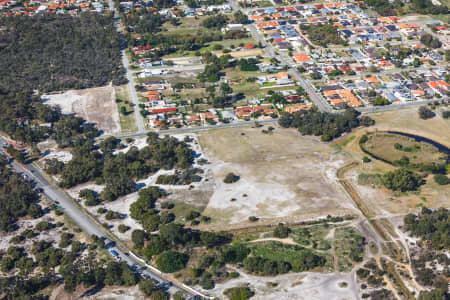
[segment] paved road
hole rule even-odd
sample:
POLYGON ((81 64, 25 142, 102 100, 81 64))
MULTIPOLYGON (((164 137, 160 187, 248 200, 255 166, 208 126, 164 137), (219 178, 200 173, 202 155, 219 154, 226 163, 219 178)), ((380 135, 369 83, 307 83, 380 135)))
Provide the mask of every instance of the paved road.
POLYGON ((142 115, 140 114, 139 101, 137 96, 133 74, 129 67, 129 61, 125 51, 126 43, 121 33, 119 22, 119 15, 117 11, 114 7, 114 4, 112 0, 109 0, 108 3, 110 10, 114 12, 115 26, 120 38, 120 44, 122 51, 121 50, 122 58, 122 62, 124 67, 126 71, 126 76, 128 80, 128 84, 130 96, 134 106, 134 113, 138 128, 138 132, 144 132, 145 128, 144 121, 142 115))

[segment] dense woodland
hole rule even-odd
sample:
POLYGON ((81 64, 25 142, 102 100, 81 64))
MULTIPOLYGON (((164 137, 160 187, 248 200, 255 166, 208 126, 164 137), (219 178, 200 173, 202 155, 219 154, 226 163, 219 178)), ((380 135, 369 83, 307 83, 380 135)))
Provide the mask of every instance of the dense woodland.
POLYGON ((2 155, 0 158, 0 231, 13 231, 17 229, 16 221, 18 218, 28 216, 32 218, 36 218, 41 217, 43 213, 41 207, 38 203, 38 195, 33 189, 32 185, 24 180, 21 176, 11 170, 7 165, 7 161, 2 155))
POLYGON ((404 218, 405 228, 408 231, 414 236, 421 238, 424 241, 430 242, 432 248, 440 250, 443 249, 450 249, 450 211, 444 207, 433 211, 424 207, 419 215, 409 214, 404 218))
POLYGON ((396 0, 397 1, 381 0, 368 0, 364 2, 366 5, 374 8, 377 12, 383 16, 389 16, 400 15, 409 12, 424 14, 448 14, 448 8, 445 4, 443 5, 434 5, 431 0, 412 0, 406 5, 404 1, 396 0))
POLYGON ((345 40, 340 37, 336 27, 331 24, 317 25, 304 25, 300 25, 300 29, 307 34, 310 40, 315 44, 323 47, 327 47, 329 45, 338 45, 345 44, 345 40))
POLYGON ((374 121, 368 116, 359 117, 360 113, 353 109, 348 109, 345 113, 341 114, 322 113, 316 108, 313 109, 305 111, 299 111, 294 114, 288 113, 283 113, 279 120, 280 126, 287 128, 292 127, 296 128, 304 135, 310 135, 321 136, 321 141, 330 141, 346 132, 351 132, 352 129, 361 126, 366 126, 373 125, 374 121))
POLYGON ((404 217, 404 224, 403 229, 411 235, 420 239, 416 244, 420 247, 420 251, 414 251, 415 255, 411 259, 411 264, 416 281, 424 286, 431 287, 431 291, 424 291, 420 293, 419 300, 435 300, 433 299, 445 300, 450 298, 448 291, 448 283, 446 279, 450 276, 450 259, 445 253, 450 247, 450 243, 449 232, 450 228, 449 217, 449 210, 445 208, 441 208, 433 210, 423 207, 419 213, 415 214, 409 214, 404 217))
POLYGON ((121 65, 119 37, 114 27, 112 17, 98 14, 83 13, 78 17, 73 17, 67 14, 62 15, 58 14, 37 16, 20 16, 0 18, 0 54, 0 94, 23 91, 34 90, 45 92, 73 88, 77 89, 105 85, 112 81, 119 84, 123 81, 123 69, 121 65))

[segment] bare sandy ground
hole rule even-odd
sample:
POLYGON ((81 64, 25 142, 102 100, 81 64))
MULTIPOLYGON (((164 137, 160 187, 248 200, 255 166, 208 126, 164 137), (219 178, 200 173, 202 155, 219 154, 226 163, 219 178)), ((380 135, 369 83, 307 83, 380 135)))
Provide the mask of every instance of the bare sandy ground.
POLYGON ((335 174, 337 169, 345 164, 346 157, 335 151, 328 145, 320 142, 316 137, 303 137, 295 130, 277 128, 273 134, 269 135, 261 133, 261 128, 233 128, 202 132, 199 139, 206 157, 210 158, 211 164, 211 169, 215 179, 215 190, 204 213, 212 217, 214 221, 230 224, 246 221, 250 215, 265 218, 293 217, 308 218, 330 214, 334 215, 338 214, 349 213, 349 203, 347 199, 339 188, 335 174), (223 179, 230 171, 240 176, 239 182, 231 184, 224 184, 223 179))
POLYGON ((292 274, 280 275, 276 277, 261 277, 248 275, 244 273, 240 273, 240 277, 228 281, 222 284, 217 284, 214 289, 207 292, 221 299, 224 299, 223 291, 229 288, 240 286, 248 286, 255 292, 255 296, 250 299, 259 300, 276 300, 285 299, 308 300, 312 299, 321 300, 348 300, 359 299, 358 294, 358 288, 354 276, 348 273, 344 274, 324 274, 305 272, 300 274, 292 274), (338 285, 343 282, 348 283, 345 288, 338 285), (273 283, 278 286, 272 288, 273 283))
POLYGON ((106 87, 93 88, 82 90, 70 90, 66 92, 58 94, 45 95, 42 97, 45 103, 51 105, 59 105, 64 114, 74 114, 83 118, 88 122, 96 124, 98 128, 106 134, 113 134, 121 132, 119 113, 115 100, 116 99, 114 87, 108 86, 106 87))

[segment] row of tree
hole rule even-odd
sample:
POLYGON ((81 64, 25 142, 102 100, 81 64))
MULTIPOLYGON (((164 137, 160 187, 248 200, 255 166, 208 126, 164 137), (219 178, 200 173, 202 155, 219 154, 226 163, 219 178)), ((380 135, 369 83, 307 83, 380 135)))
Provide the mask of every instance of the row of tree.
POLYGON ((361 126, 369 126, 374 124, 374 120, 367 116, 359 117, 360 113, 354 109, 348 109, 342 114, 323 113, 314 107, 312 109, 300 111, 293 114, 289 113, 283 113, 280 118, 279 121, 280 126, 287 128, 292 127, 297 128, 302 134, 320 136, 322 141, 330 141, 346 132, 351 132, 352 129, 361 126))

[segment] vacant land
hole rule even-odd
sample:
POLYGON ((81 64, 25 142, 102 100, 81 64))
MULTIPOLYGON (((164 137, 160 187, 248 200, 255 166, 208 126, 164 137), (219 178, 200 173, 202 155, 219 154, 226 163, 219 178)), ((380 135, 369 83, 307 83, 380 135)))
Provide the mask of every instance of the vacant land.
MULTIPOLYGON (((426 177, 426 184, 420 187, 419 191, 404 193, 390 191, 384 188, 358 184, 358 175, 362 173, 373 174, 381 174, 398 168, 379 160, 373 159, 370 163, 359 164, 354 168, 345 173, 345 177, 350 180, 364 202, 364 204, 370 211, 372 215, 382 215, 389 216, 392 214, 400 214, 414 212, 422 206, 435 207, 448 206, 450 197, 450 185, 440 186, 434 182, 432 176, 426 177)), ((418 135, 435 141, 450 147, 450 121, 441 118, 439 114, 434 118, 427 120, 419 119, 417 108, 411 108, 372 114, 369 115, 376 120, 376 125, 371 127, 354 131, 351 135, 348 135, 335 142, 347 152, 357 161, 361 161, 366 154, 361 151, 359 144, 359 140, 362 135, 367 132, 386 131, 398 131, 418 135)))
POLYGON ((425 137, 440 143, 450 148, 450 119, 445 120, 438 114, 434 118, 426 120, 420 119, 418 115, 418 107, 403 109, 399 109, 392 111, 370 114, 371 117, 376 121, 376 125, 370 128, 370 130, 389 131, 399 131, 407 133, 414 134, 425 137))
POLYGON ((129 90, 128 85, 124 85, 115 87, 116 95, 116 101, 118 108, 119 113, 124 106, 126 113, 120 113, 120 124, 122 132, 126 133, 127 132, 133 132, 137 131, 137 126, 135 118, 134 109, 131 102, 131 98, 129 94, 129 90))
POLYGON ((247 221, 249 216, 255 216, 268 219, 262 221, 275 221, 283 219, 306 219, 329 214, 333 215, 351 213, 352 206, 338 186, 335 174, 337 169, 345 164, 346 157, 340 153, 333 150, 329 145, 322 143, 313 137, 305 137, 293 129, 276 129, 273 134, 264 134, 260 131, 264 128, 247 128, 241 129, 233 128, 205 132, 200 134, 199 140, 205 154, 211 163, 211 167, 215 180, 216 189, 209 202, 204 214, 211 216, 214 221, 221 223, 236 223, 247 221), (232 184, 223 183, 223 179, 228 172, 233 172, 241 177, 238 181, 232 184))
POLYGON ((121 130, 117 106, 115 101, 116 95, 114 88, 110 86, 104 87, 81 90, 70 90, 64 93, 45 95, 42 97, 45 103, 51 105, 60 105, 63 114, 74 114, 83 118, 89 123, 95 124, 99 130, 102 130, 104 134, 112 134, 119 133, 121 130))
POLYGON ((223 291, 227 288, 244 285, 248 285, 251 289, 255 291, 255 296, 250 299, 263 300, 296 299, 300 300, 319 299, 349 299, 347 300, 359 299, 358 294, 358 286, 351 274, 324 274, 308 272, 302 273, 292 273, 283 275, 279 275, 275 278, 271 277, 267 277, 253 276, 242 273, 238 278, 230 280, 222 284, 217 284, 211 293, 215 295, 223 295, 223 291), (339 284, 346 281, 347 286, 342 288, 339 284))
POLYGON ((438 148, 430 144, 423 142, 418 142, 413 139, 395 134, 383 133, 368 134, 368 141, 363 144, 364 149, 375 156, 392 163, 407 156, 411 164, 426 164, 434 162, 440 164, 445 163, 447 156, 443 153, 439 152, 438 148))

